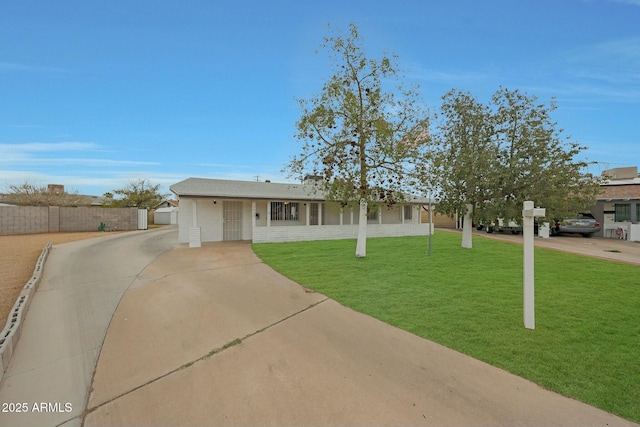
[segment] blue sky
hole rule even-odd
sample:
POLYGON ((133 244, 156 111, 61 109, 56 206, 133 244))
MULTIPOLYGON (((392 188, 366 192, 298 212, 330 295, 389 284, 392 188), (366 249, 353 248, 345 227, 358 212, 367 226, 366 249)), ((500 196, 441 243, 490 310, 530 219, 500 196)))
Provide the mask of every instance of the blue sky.
POLYGON ((388 51, 398 55, 400 64, 407 72, 406 83, 419 83, 422 97, 432 112, 438 110, 441 96, 452 88, 470 91, 484 103, 500 85, 528 92, 546 102, 555 96, 559 106, 553 118, 573 139, 589 147, 586 158, 599 162, 591 172, 622 166, 640 166, 640 0, 399 0, 249 1, 175 0, 45 1, 23 0, 2 3, 0 10, 0 191, 24 182, 64 184, 68 190, 99 195, 141 177, 168 186, 190 176, 235 179, 288 181, 281 169, 300 148, 293 135, 300 112, 295 99, 316 95, 332 72, 326 53, 316 53, 329 24, 346 30, 350 22, 357 23, 370 57, 388 51))

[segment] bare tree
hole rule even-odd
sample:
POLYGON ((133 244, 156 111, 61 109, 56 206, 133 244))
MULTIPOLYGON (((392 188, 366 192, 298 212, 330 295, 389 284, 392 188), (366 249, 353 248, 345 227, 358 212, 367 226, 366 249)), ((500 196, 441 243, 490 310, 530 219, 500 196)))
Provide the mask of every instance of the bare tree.
POLYGON ((91 198, 77 194, 77 191, 71 192, 65 191, 63 185, 50 185, 46 186, 33 184, 28 182, 18 185, 11 185, 8 187, 9 191, 5 196, 3 201, 11 204, 33 206, 87 206, 91 204, 91 198))

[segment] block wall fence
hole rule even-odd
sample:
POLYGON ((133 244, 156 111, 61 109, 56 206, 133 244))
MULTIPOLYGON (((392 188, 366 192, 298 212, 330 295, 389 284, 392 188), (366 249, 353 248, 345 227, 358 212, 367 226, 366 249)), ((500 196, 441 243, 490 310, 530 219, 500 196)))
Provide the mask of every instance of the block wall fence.
POLYGON ((59 207, 55 206, 45 207, 23 206, 0 206, 0 235, 32 234, 36 233, 63 232, 98 231, 101 223, 105 223, 105 230, 120 230, 125 231, 136 230, 138 225, 137 208, 69 207, 59 207))

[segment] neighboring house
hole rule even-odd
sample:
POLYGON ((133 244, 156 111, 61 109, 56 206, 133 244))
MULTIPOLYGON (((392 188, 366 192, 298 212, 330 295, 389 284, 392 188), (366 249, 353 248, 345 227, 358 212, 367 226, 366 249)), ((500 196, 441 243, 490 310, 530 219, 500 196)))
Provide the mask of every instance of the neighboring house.
POLYGON ((598 195, 596 207, 591 211, 602 223, 602 229, 601 236, 612 238, 617 238, 635 241, 640 241, 640 178, 637 167, 628 167, 608 170, 603 172, 603 176, 608 178, 602 186, 602 192, 598 195))
MULTIPOLYGON (((250 240, 254 242, 272 242, 356 238, 358 229, 358 209, 341 208, 337 203, 327 202, 321 191, 311 181, 304 184, 286 184, 266 182, 238 181, 197 178, 190 178, 170 186, 170 190, 178 196, 180 204, 179 227, 179 241, 197 247, 202 242, 237 240, 250 240)), ((368 215, 367 237, 428 235, 430 227, 421 221, 420 208, 429 202, 426 198, 416 197, 404 204, 388 208, 384 205, 368 215)))
POLYGON ((175 206, 170 207, 165 207, 156 209, 153 214, 153 218, 154 224, 178 224, 178 220, 179 208, 175 206))
POLYGON ((102 196, 87 195, 82 197, 84 197, 89 198, 91 206, 101 207, 102 206, 104 201, 104 197, 102 196))
POLYGON ((173 200, 167 199, 163 201, 158 205, 154 209, 178 207, 179 205, 179 201, 177 200, 173 200))
POLYGON ((149 216, 150 220, 155 224, 178 224, 179 204, 178 200, 165 199, 152 210, 150 211, 149 216))

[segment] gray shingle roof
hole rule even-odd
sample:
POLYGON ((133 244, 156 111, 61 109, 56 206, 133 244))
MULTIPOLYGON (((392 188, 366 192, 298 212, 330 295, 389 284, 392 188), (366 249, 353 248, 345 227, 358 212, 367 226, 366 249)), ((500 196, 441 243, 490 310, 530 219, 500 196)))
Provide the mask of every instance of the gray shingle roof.
POLYGON ((315 190, 312 185, 294 184, 287 184, 266 182, 226 180, 199 178, 189 178, 185 180, 170 186, 170 190, 179 196, 227 197, 232 198, 267 199, 286 199, 309 200, 324 200, 324 195, 319 191, 315 190))
MULTIPOLYGON (((178 196, 187 197, 209 197, 255 199, 292 200, 310 200, 321 201, 325 200, 324 193, 313 185, 298 184, 227 180, 202 178, 189 178, 170 186, 170 190, 178 196)), ((428 199, 424 197, 412 197, 413 203, 422 204, 428 204, 428 199)))

